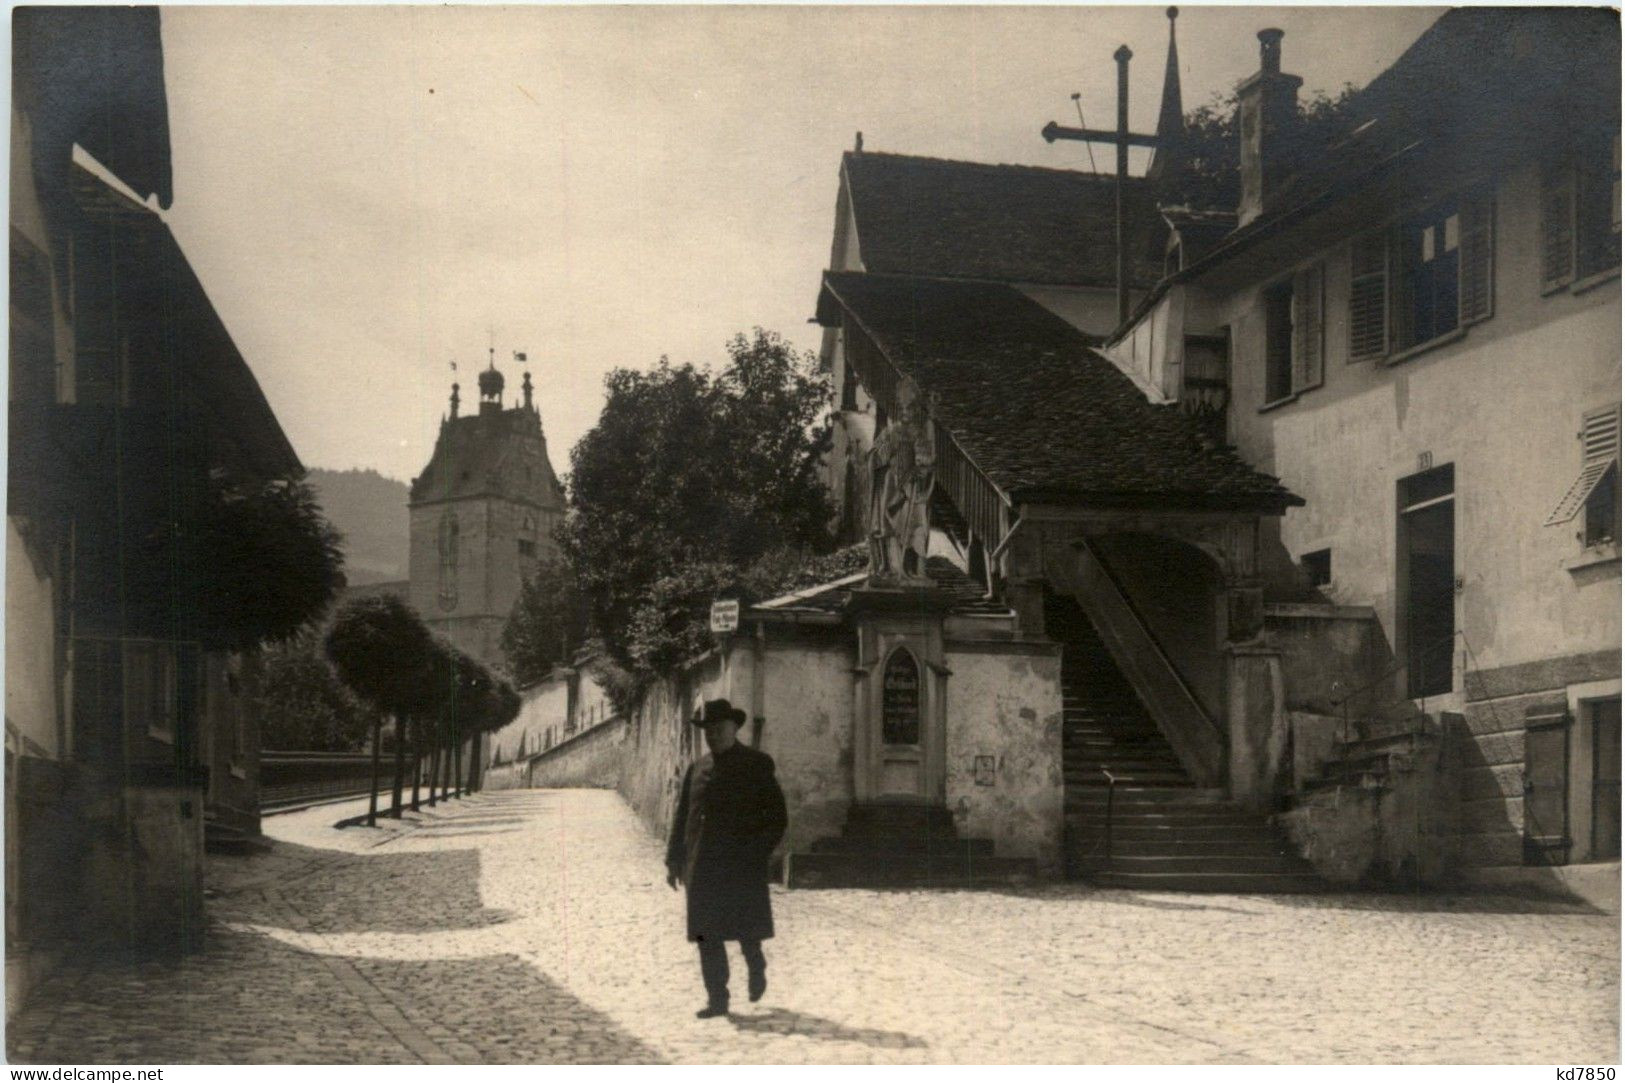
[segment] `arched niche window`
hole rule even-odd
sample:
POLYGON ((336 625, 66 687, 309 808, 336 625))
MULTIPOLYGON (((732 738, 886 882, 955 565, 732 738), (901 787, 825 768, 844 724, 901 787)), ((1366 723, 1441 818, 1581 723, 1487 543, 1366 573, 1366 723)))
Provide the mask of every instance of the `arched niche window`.
POLYGON ((446 609, 455 608, 457 600, 457 570, 460 528, 455 513, 447 511, 440 521, 438 535, 439 577, 439 604, 446 609))
POLYGON ((888 745, 918 745, 920 736, 921 698, 921 676, 919 663, 908 649, 900 647, 890 655, 883 671, 882 702, 882 741, 888 745))

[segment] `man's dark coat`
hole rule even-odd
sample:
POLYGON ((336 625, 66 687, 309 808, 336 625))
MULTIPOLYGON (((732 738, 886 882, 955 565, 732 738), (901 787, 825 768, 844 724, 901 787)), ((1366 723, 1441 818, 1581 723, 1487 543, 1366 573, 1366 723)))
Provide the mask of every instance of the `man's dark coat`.
POLYGON ((768 859, 787 827, 786 807, 770 756, 737 742, 726 751, 701 758, 686 772, 666 854, 668 870, 680 874, 686 887, 689 940, 762 940, 774 935, 768 888, 768 859))

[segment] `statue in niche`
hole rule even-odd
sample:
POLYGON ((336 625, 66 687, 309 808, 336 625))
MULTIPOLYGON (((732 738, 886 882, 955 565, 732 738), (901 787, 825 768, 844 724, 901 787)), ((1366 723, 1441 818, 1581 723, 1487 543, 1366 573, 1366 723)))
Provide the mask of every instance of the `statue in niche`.
POLYGON ((924 578, 929 535, 929 501, 934 488, 935 434, 930 415, 923 407, 917 386, 906 378, 898 384, 895 414, 876 436, 869 454, 870 492, 869 537, 871 578, 924 578))

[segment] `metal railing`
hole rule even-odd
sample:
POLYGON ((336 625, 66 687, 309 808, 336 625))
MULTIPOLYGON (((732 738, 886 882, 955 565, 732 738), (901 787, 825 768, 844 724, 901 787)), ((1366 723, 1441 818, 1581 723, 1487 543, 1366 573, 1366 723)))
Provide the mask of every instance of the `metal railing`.
POLYGON ((1113 863, 1113 829, 1115 789, 1118 779, 1102 766, 1099 771, 1107 780, 1107 788, 1106 811, 1104 829, 1104 850, 1105 868, 1107 872, 1111 871, 1113 863))
MULTIPOLYGON (((1391 665, 1376 677, 1353 689, 1334 701, 1341 717, 1342 744, 1350 744, 1351 705, 1361 696, 1384 685, 1397 675, 1410 669, 1413 660, 1420 663, 1419 677, 1426 678, 1426 664, 1429 657, 1441 647, 1451 643, 1464 635, 1459 630, 1427 643, 1420 651, 1391 665)), ((1412 701, 1428 699, 1430 694, 1415 696, 1403 696, 1386 701, 1384 706, 1390 707, 1400 704, 1412 705, 1412 701)), ((1375 718, 1377 708, 1373 707, 1362 713, 1375 718)), ((1447 657, 1446 664, 1453 667, 1453 657, 1447 657)))

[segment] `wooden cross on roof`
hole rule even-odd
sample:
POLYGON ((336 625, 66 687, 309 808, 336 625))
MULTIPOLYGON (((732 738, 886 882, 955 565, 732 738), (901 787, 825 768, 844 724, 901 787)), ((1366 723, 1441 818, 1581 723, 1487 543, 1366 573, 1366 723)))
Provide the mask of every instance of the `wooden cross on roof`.
POLYGON ((1111 144, 1116 146, 1115 192, 1116 252, 1116 272, 1119 328, 1128 321, 1129 313, 1128 245, 1126 236, 1124 206, 1124 181, 1128 173, 1128 147, 1135 146, 1157 149, 1171 143, 1181 134, 1177 56, 1172 27, 1178 15, 1178 7, 1169 7, 1166 12, 1170 22, 1169 63, 1165 81, 1162 113, 1155 136, 1128 131, 1128 65, 1133 53, 1125 43, 1112 55, 1117 65, 1117 127, 1113 130, 1061 126, 1052 120, 1040 131, 1044 139, 1052 143, 1058 139, 1111 144))

